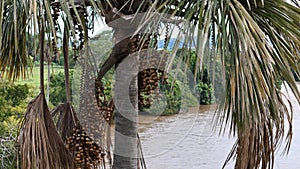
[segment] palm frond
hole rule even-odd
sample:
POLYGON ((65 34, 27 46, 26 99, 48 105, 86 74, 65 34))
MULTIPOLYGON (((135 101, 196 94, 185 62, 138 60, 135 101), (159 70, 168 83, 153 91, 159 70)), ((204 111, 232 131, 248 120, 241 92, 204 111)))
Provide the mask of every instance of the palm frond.
POLYGON ((79 6, 83 7, 88 10, 88 6, 92 4, 90 10, 94 11, 92 15, 97 14, 100 16, 104 14, 108 8, 107 4, 111 4, 110 0, 106 0, 103 2, 96 2, 91 0, 81 1, 73 1, 57 0, 49 2, 48 0, 37 1, 21 0, 5 0, 0 2, 0 36, 1 40, 0 47, 0 70, 1 76, 6 78, 9 80, 14 80, 20 78, 26 78, 28 74, 28 68, 30 61, 29 55, 36 57, 39 42, 36 37, 38 33, 38 19, 40 16, 40 9, 45 12, 45 18, 44 23, 46 26, 46 31, 43 33, 47 34, 47 41, 53 41, 48 43, 51 51, 56 56, 57 44, 59 44, 59 40, 57 35, 62 33, 61 29, 59 29, 57 21, 59 17, 64 19, 68 26, 68 30, 74 35, 76 34, 75 25, 77 24, 74 19, 78 21, 83 30, 81 32, 86 36, 88 32, 84 31, 85 27, 85 22, 87 22, 91 25, 93 25, 94 20, 86 20, 83 13, 80 13, 80 9, 76 8, 79 6), (56 15, 52 8, 54 5, 60 9, 56 15), (73 11, 73 16, 71 13, 73 11))
MULTIPOLYGON (((241 0, 223 1, 177 1, 173 0, 167 1, 160 1, 158 0, 153 3, 157 5, 152 8, 149 13, 157 11, 170 14, 176 19, 183 19, 187 22, 182 22, 183 31, 180 29, 178 34, 186 35, 185 32, 189 32, 193 36, 175 37, 178 41, 190 42, 195 43, 195 49, 197 52, 197 71, 201 71, 201 65, 212 56, 220 55, 224 77, 226 84, 225 96, 219 107, 215 117, 216 121, 216 125, 221 124, 221 130, 229 129, 233 135, 237 134, 238 140, 229 156, 228 160, 233 157, 237 157, 236 168, 257 168, 261 166, 262 168, 273 167, 275 150, 283 143, 282 140, 286 140, 286 150, 288 150, 291 142, 292 134, 292 112, 289 105, 285 103, 283 94, 276 87, 276 82, 280 79, 284 80, 292 90, 298 101, 300 102, 299 92, 292 74, 291 70, 295 72, 299 76, 299 45, 300 43, 299 16, 300 8, 283 1, 260 0, 252 1, 241 0), (284 122, 286 118, 288 130, 284 130, 285 125, 284 122), (210 39, 215 39, 210 45, 209 41, 210 39), (202 50, 208 46, 211 50, 202 50)), ((174 47, 171 52, 175 52, 179 48, 174 47)))
POLYGON ((284 11, 284 8, 290 8, 289 4, 279 1, 275 3, 272 1, 264 1, 264 4, 259 2, 255 4, 250 2, 251 10, 249 11, 243 6, 242 2, 236 1, 228 2, 228 8, 222 13, 228 13, 228 22, 226 26, 228 30, 226 43, 220 44, 226 47, 224 53, 230 60, 230 67, 227 69, 228 73, 225 100, 219 110, 220 115, 218 120, 226 127, 230 122, 230 131, 237 132, 238 138, 237 146, 233 148, 237 154, 236 168, 257 168, 261 166, 263 168, 273 168, 274 160, 274 153, 283 139, 286 137, 287 151, 290 144, 292 136, 292 115, 288 108, 291 105, 286 105, 282 98, 282 94, 276 87, 276 80, 283 79, 291 87, 298 101, 300 101, 299 92, 291 72, 291 69, 298 73, 298 64, 299 58, 295 53, 296 48, 292 47, 299 45, 299 31, 297 23, 299 20, 299 12, 297 16, 294 11, 284 11), (288 120, 288 133, 284 132, 284 119, 288 120), (263 12, 268 10, 268 13, 263 12))
MULTIPOLYGON (((3 14, 4 16, 4 1, 1 1, 0 6, 0 39, 2 39, 3 35, 2 29, 3 31, 2 27, 3 27, 2 23, 3 23, 4 18, 3 14)), ((2 40, 0 40, 0 48, 2 45, 2 40)))
POLYGON ((25 4, 18 0, 12 1, 2 1, 2 7, 0 12, 3 17, 1 17, 1 35, 0 58, 0 66, 1 76, 6 78, 10 80, 13 80, 21 77, 25 78, 26 76, 27 65, 29 61, 27 50, 26 39, 27 34, 26 29, 28 20, 27 19, 29 14, 26 8, 27 4, 25 4))
POLYGON ((54 117, 54 119, 57 119, 56 126, 57 130, 61 137, 64 142, 66 142, 67 138, 72 136, 74 127, 75 128, 79 125, 79 121, 77 117, 73 107, 69 104, 71 103, 63 103, 65 104, 61 104, 58 106, 52 111, 51 112, 52 117, 54 117))
POLYGON ((29 104, 25 113, 24 119, 21 124, 20 133, 18 139, 19 150, 21 155, 21 168, 67 168, 74 169, 74 162, 72 157, 62 141, 56 130, 56 129, 46 103, 44 95, 41 93, 33 100, 29 104))
MULTIPOLYGON (((33 100, 29 104, 26 111, 23 119, 20 125, 20 130, 17 142, 18 142, 20 157, 21 155, 21 168, 74 168, 75 164, 72 157, 62 141, 56 129, 48 108, 45 97, 44 92, 44 51, 45 33, 44 35, 45 28, 45 24, 44 12, 40 7, 40 11, 39 26, 40 30, 39 32, 41 45, 40 46, 40 94, 33 100)), ((40 6, 42 3, 40 0, 40 6)))

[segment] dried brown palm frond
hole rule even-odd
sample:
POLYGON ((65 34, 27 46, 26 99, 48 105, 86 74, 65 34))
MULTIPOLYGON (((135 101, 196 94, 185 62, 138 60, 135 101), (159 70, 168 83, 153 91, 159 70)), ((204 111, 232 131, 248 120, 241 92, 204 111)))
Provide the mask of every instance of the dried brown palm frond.
POLYGON ((45 29, 44 20, 44 16, 41 14, 40 23, 40 43, 40 89, 40 93, 35 99, 30 102, 28 106, 21 124, 20 130, 17 142, 21 159, 21 168, 24 169, 34 168, 41 169, 72 169, 75 167, 73 159, 70 153, 66 148, 59 135, 56 129, 48 108, 45 97, 44 90, 44 49, 45 35, 44 33, 45 29))
POLYGON ((52 119, 46 103, 45 98, 43 93, 41 93, 33 100, 29 104, 25 113, 25 116, 21 124, 20 133, 18 139, 18 143, 21 160, 21 168, 26 169, 32 168, 47 169, 57 168, 58 169, 64 168, 65 169, 70 169, 74 168, 74 162, 72 157, 62 141, 56 130, 54 123, 52 119))
POLYGON ((51 116, 58 120, 56 122, 56 127, 63 141, 65 142, 68 137, 72 136, 74 128, 79 125, 79 121, 74 110, 73 106, 69 103, 65 103, 60 105, 50 113, 53 115, 51 116))

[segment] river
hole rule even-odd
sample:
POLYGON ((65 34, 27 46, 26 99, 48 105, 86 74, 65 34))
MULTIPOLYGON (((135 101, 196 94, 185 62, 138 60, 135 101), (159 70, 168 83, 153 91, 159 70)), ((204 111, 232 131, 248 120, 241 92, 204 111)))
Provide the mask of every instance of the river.
MULTIPOLYGON (((143 152, 148 169, 217 169, 222 168, 224 162, 234 143, 236 138, 228 135, 228 131, 226 131, 224 135, 219 136, 218 132, 213 131, 212 119, 214 114, 214 106, 201 106, 199 113, 195 108, 188 112, 166 117, 140 116, 139 119, 140 124, 139 127, 140 137, 142 142, 143 152)), ((290 151, 287 156, 282 156, 280 151, 276 153, 275 169, 300 169, 300 163, 300 107, 295 98, 291 96, 294 111, 293 130, 293 139, 290 151)), ((229 169, 234 167, 234 161, 232 161, 225 167, 229 169)), ((284 93, 288 93, 289 90, 282 89, 284 93)), ((300 84, 297 85, 300 89, 300 84)))

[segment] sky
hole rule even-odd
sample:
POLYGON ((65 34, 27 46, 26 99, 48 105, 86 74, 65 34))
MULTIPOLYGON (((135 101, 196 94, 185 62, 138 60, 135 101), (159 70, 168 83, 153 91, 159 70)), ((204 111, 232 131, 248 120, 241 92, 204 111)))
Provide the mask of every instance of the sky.
POLYGON ((94 30, 93 34, 92 32, 89 32, 89 36, 92 37, 99 34, 104 31, 107 30, 111 30, 110 26, 109 28, 105 23, 102 23, 104 22, 100 20, 102 19, 97 19, 99 20, 95 21, 94 30))

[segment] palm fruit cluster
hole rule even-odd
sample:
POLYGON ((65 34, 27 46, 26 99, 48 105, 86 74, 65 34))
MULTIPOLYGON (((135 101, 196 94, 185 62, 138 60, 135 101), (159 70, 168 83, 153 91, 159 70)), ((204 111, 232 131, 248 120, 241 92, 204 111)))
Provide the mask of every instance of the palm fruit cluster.
POLYGON ((104 89, 105 90, 102 84, 99 80, 100 79, 96 79, 95 82, 95 91, 97 103, 99 110, 102 114, 103 118, 108 122, 110 121, 112 116, 113 110, 114 109, 113 106, 112 102, 108 102, 108 101, 104 93, 104 89))
POLYGON ((139 62, 138 85, 138 105, 147 107, 151 106, 151 102, 155 99, 161 98, 158 89, 159 83, 166 83, 167 77, 165 73, 167 60, 167 55, 163 54, 157 51, 146 50, 150 47, 157 47, 157 39, 155 38, 158 34, 140 34, 131 38, 129 45, 131 55, 132 54, 139 52, 139 62), (152 38, 155 40, 153 44, 150 44, 152 38))
MULTIPOLYGON (((55 33, 59 30, 59 25, 58 20, 60 13, 60 4, 58 0, 51 0, 52 16, 55 29, 55 33)), ((56 56, 58 52, 56 40, 54 39, 57 39, 57 35, 55 34, 51 39, 52 42, 53 54, 56 56)))
POLYGON ((159 84, 163 84, 167 83, 167 77, 165 71, 167 60, 167 59, 166 55, 161 55, 161 54, 157 52, 153 52, 153 53, 149 55, 149 53, 142 52, 140 56, 140 70, 138 76, 138 86, 139 90, 138 95, 138 102, 139 106, 144 106, 148 107, 151 106, 151 102, 153 102, 153 99, 159 99, 161 96, 158 89, 159 89, 159 84))
POLYGON ((99 145, 94 142, 92 138, 88 136, 82 127, 78 125, 78 126, 73 129, 73 135, 67 138, 66 148, 67 146, 67 148, 71 153, 74 157, 76 166, 77 169, 92 169, 97 168, 102 161, 103 163, 103 159, 105 155, 104 151, 99 145))
MULTIPOLYGON (((159 85, 159 83, 167 83, 167 76, 166 76, 164 71, 160 69, 152 68, 148 68, 150 69, 145 69, 139 72, 138 77, 138 86, 139 90, 138 95, 138 102, 139 106, 141 106, 150 107, 153 100, 150 99, 152 98, 157 99, 161 97, 161 96, 158 89, 159 85)), ((156 62, 151 62, 157 64, 159 64, 156 62)))
MULTIPOLYGON (((71 31, 72 43, 72 47, 73 51, 78 51, 83 49, 84 45, 85 37, 84 39, 85 33, 86 30, 87 32, 86 25, 81 25, 80 23, 87 23, 87 12, 85 7, 81 4, 76 4, 75 6, 76 10, 71 7, 70 5, 70 14, 71 14, 74 27, 74 31, 71 31), (76 13, 77 12, 80 18, 80 19, 77 16, 76 13), (81 20, 81 22, 79 21, 80 20, 81 20)), ((77 56, 76 54, 74 59, 77 60, 77 56)))
POLYGON ((150 45, 150 39, 144 40, 146 41, 141 41, 142 35, 137 35, 135 36, 134 36, 130 39, 129 46, 130 51, 129 51, 131 54, 139 51, 140 50, 144 49, 148 49, 150 45))

